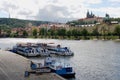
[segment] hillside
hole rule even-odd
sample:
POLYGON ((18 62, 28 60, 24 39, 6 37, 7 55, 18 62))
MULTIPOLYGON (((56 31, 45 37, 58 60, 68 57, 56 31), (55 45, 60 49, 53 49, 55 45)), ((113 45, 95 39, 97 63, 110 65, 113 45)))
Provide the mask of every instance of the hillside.
POLYGON ((84 29, 86 29, 88 31, 89 35, 92 35, 94 30, 98 31, 99 35, 104 35, 102 34, 109 35, 114 35, 114 33, 116 26, 120 25, 118 24, 111 24, 101 23, 101 24, 93 26, 87 27, 77 27, 71 26, 71 30, 75 29, 80 31, 80 32, 84 29))
POLYGON ((84 27, 89 33, 93 33, 91 32, 95 29, 97 29, 99 33, 102 33, 104 28, 104 32, 109 33, 115 32, 114 31, 115 27, 119 24, 120 24, 120 18, 111 18, 107 16, 105 17, 89 17, 91 18, 88 17, 80 19, 67 22, 67 24, 75 28, 79 29, 83 29, 84 27))
POLYGON ((83 27, 85 28, 89 31, 88 32, 92 33, 92 31, 96 28, 97 28, 99 33, 102 33, 102 29, 104 28, 106 32, 110 33, 114 32, 115 27, 119 24, 111 24, 101 23, 101 24, 89 27, 83 27))
POLYGON ((21 27, 25 27, 29 24, 32 24, 33 26, 37 26, 44 23, 51 23, 47 21, 39 21, 29 20, 25 20, 12 18, 0 18, 0 26, 3 27, 4 27, 4 28, 9 26, 9 28, 21 27))

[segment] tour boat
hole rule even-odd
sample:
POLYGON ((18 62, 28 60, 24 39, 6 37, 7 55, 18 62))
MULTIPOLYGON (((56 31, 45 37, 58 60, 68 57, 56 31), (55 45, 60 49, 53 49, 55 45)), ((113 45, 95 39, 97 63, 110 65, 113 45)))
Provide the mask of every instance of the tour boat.
POLYGON ((22 55, 30 57, 30 56, 34 57, 35 56, 49 56, 50 54, 48 50, 47 49, 43 49, 43 48, 38 46, 34 44, 35 45, 30 45, 30 43, 28 44, 16 44, 16 46, 14 46, 12 51, 22 55))
POLYGON ((67 47, 61 47, 60 45, 54 46, 49 46, 48 44, 47 48, 50 52, 51 53, 58 55, 65 56, 71 56, 75 54, 67 47))
POLYGON ((69 49, 71 48, 66 47, 62 47, 59 45, 55 46, 51 44, 41 43, 17 43, 19 44, 15 44, 17 45, 13 47, 12 51, 19 54, 26 56, 29 56, 27 57, 32 56, 48 56, 53 54, 57 55, 66 56, 71 56, 75 54, 69 49))

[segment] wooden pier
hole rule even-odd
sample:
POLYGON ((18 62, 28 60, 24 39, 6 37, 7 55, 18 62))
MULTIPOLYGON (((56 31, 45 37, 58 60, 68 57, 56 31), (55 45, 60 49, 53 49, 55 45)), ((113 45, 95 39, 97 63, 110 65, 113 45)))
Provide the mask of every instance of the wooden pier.
POLYGON ((31 74, 29 75, 31 76, 27 77, 24 76, 25 72, 25 71, 29 71, 30 69, 30 60, 17 54, 13 53, 8 51, 0 50, 0 80, 65 80, 65 79, 54 73, 50 73, 36 74, 31 74))

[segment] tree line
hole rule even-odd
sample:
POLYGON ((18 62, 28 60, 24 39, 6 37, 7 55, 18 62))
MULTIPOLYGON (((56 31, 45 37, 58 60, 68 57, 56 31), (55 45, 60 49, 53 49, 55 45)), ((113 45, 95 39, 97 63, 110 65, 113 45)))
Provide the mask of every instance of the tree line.
POLYGON ((16 28, 29 26, 29 23, 35 26, 39 26, 41 24, 47 24, 52 22, 45 21, 41 21, 29 20, 25 20, 13 18, 0 18, 0 25, 6 27, 4 28, 9 28, 7 27, 12 28, 16 28))
POLYGON ((49 30, 46 28, 40 28, 39 30, 35 29, 33 29, 31 33, 30 33, 25 30, 23 30, 21 35, 19 35, 19 32, 14 33, 12 34, 10 29, 8 29, 7 28, 6 33, 5 35, 1 35, 1 28, 0 31, 0 36, 3 37, 3 36, 8 37, 24 37, 28 38, 26 37, 42 38, 52 38, 67 39, 65 38, 70 39, 91 39, 93 35, 94 38, 100 39, 102 37, 104 39, 108 39, 109 36, 118 36, 119 40, 120 38, 120 25, 117 25, 114 30, 115 31, 111 32, 107 31, 105 27, 102 27, 100 31, 99 32, 98 27, 93 28, 92 32, 90 32, 85 28, 79 29, 75 28, 77 29, 70 29, 68 30, 64 28, 53 30, 55 29, 49 29, 49 30))

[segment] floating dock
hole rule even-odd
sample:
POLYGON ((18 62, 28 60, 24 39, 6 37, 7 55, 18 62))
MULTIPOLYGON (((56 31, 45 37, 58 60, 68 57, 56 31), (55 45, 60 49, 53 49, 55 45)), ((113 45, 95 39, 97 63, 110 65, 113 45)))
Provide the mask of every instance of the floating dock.
POLYGON ((30 67, 30 60, 17 54, 13 53, 8 51, 0 50, 0 80, 65 80, 65 79, 54 73, 50 73, 36 74, 30 74, 30 76, 28 77, 24 77, 25 71, 31 70, 30 67))

